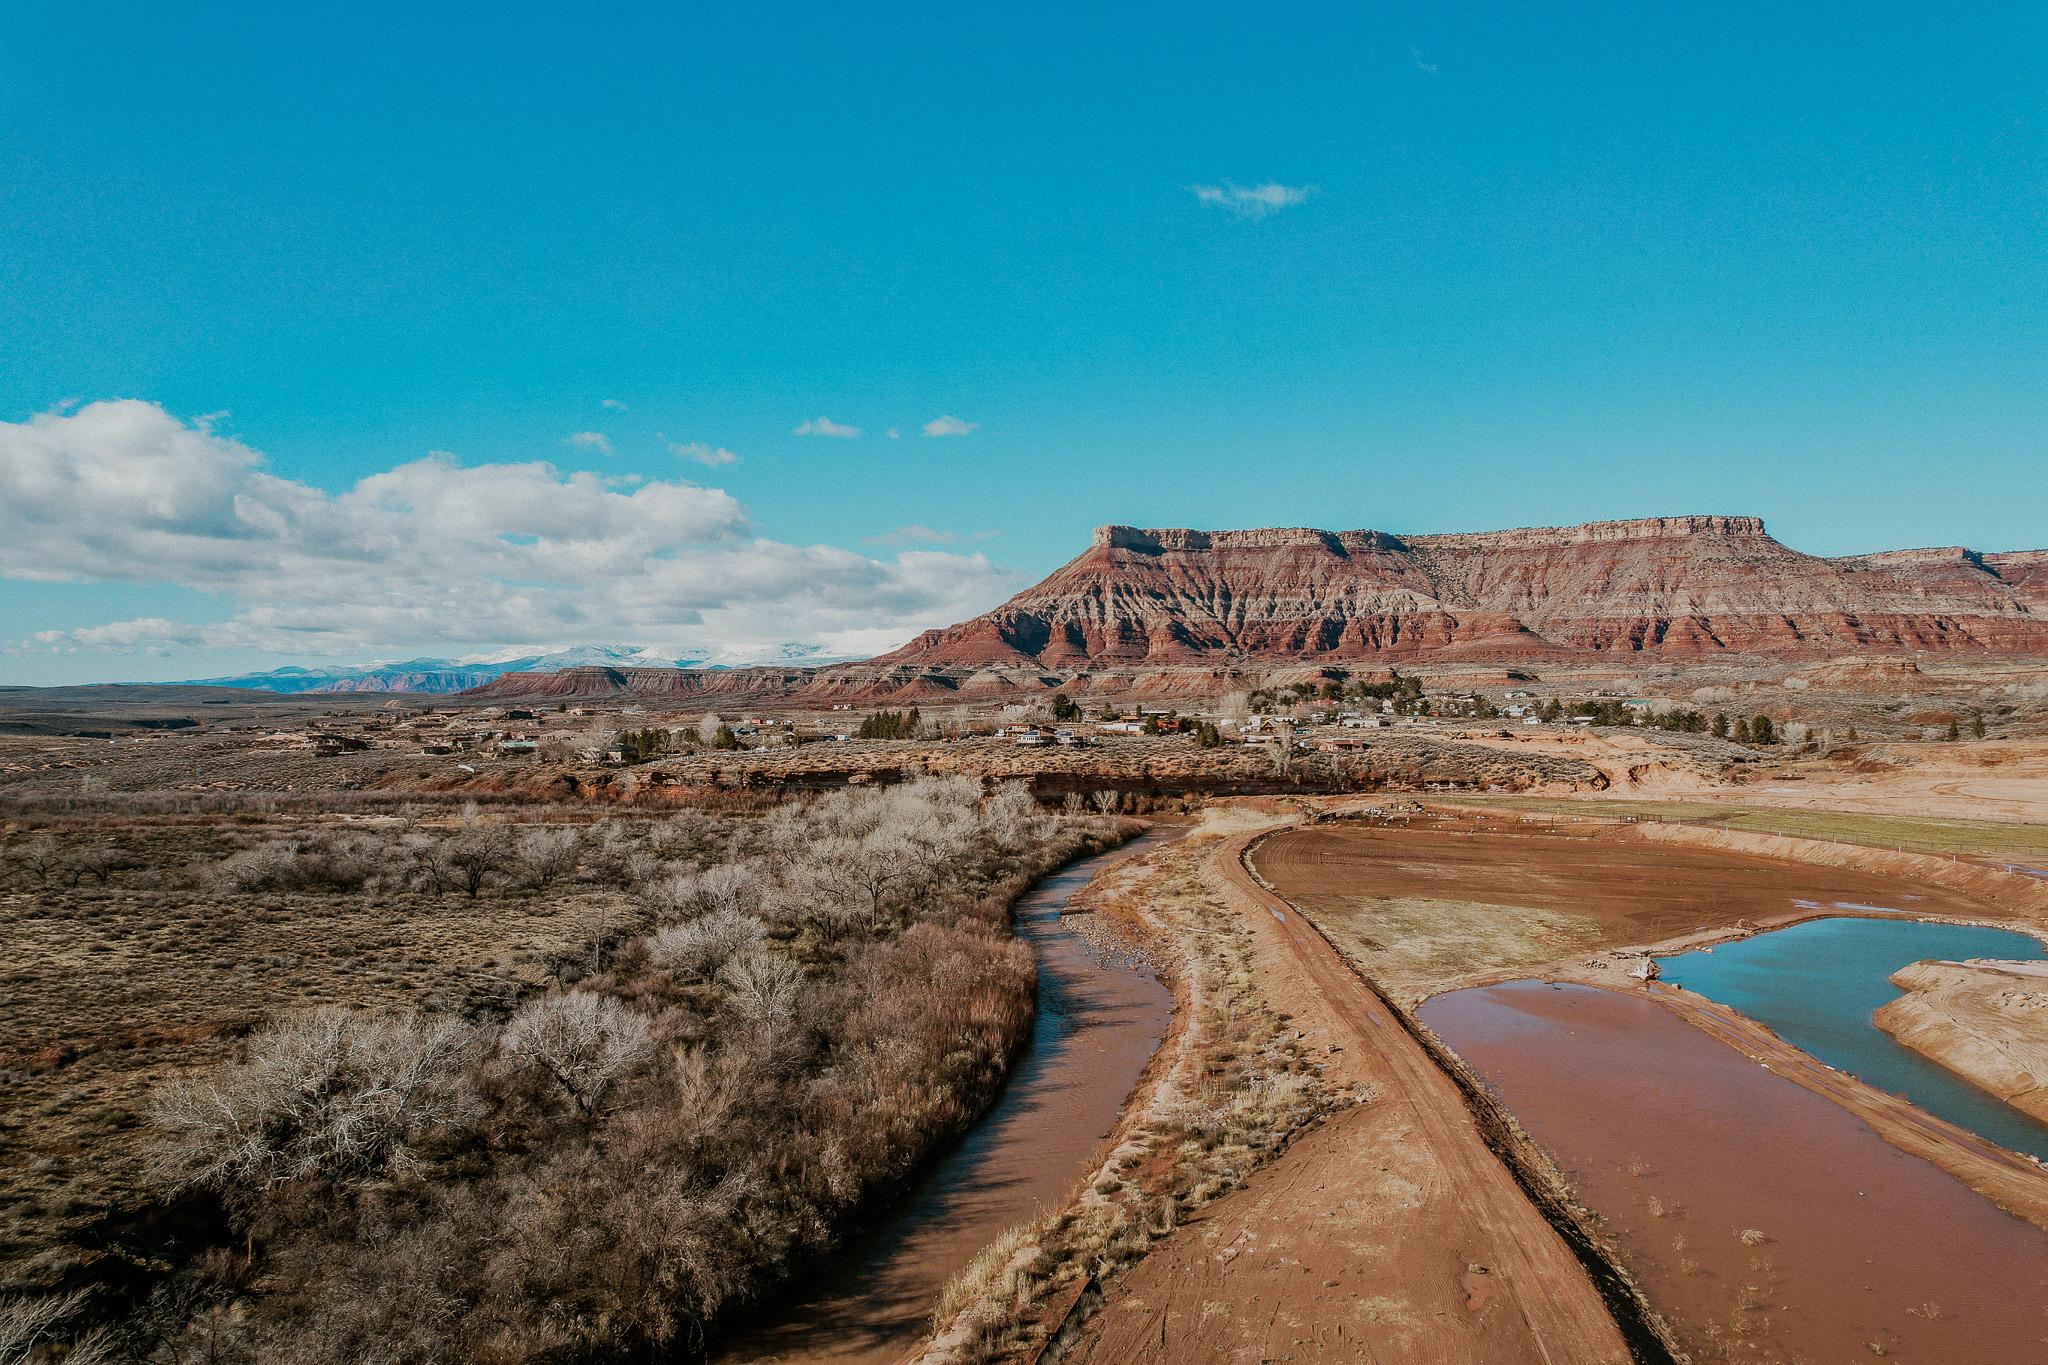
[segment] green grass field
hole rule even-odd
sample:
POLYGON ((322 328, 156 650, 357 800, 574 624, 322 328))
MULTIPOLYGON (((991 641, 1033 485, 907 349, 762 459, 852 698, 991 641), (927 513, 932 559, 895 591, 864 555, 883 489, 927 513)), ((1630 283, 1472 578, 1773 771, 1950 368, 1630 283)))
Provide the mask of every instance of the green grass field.
POLYGON ((2048 868, 2048 826, 2011 822, 1783 809, 1716 802, 1581 800, 1551 797, 1461 797, 1460 803, 1526 811, 1601 817, 1632 817, 1867 845, 1915 852, 1970 854, 2048 868))

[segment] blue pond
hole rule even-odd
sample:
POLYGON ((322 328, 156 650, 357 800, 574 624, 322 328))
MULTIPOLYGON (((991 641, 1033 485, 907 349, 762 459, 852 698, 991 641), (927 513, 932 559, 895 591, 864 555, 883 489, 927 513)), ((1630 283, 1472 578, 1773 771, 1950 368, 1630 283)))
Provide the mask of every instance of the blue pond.
POLYGON ((2016 932, 1970 926, 1855 917, 1829 917, 1661 960, 1662 978, 1739 1011, 1818 1059, 2002 1146, 2048 1160, 2048 1128, 1899 1044, 1871 1021, 1875 1010, 1902 994, 1887 978, 1898 968, 1918 960, 1985 958, 2032 961, 2048 956, 2039 940, 2016 932))

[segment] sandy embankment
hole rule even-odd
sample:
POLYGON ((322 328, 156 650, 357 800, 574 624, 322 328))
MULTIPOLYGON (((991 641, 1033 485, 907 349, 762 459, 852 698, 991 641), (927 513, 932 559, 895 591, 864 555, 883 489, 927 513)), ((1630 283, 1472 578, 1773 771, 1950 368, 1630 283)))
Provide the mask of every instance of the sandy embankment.
POLYGON ((1111 1285, 1074 1358, 1088 1363, 1303 1357, 1460 1362, 1624 1362, 1631 1358, 1608 1306, 1575 1255, 1487 1145, 1456 1085, 1319 932, 1247 873, 1240 858, 1255 834, 1212 845, 1200 873, 1231 913, 1220 929, 1249 933, 1259 983, 1312 1052, 1328 1058, 1324 1080, 1370 1091, 1370 1102, 1339 1111, 1155 1248, 1143 1261, 1111 1285))
POLYGON ((1975 960, 1965 962, 1924 961, 1908 965, 1890 977, 1907 994, 1878 1010, 1873 1021, 1900 1042, 2032 1117, 2048 1123, 2048 963, 1975 960))

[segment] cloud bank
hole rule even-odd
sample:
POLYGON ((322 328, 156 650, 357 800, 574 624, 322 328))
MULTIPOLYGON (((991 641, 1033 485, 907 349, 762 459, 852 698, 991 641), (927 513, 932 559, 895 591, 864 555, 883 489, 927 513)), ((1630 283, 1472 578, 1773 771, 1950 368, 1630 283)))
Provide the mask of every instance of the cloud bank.
POLYGON ((801 422, 791 433, 798 436, 815 436, 840 439, 851 439, 861 436, 861 429, 856 426, 840 424, 825 416, 801 422))
POLYGON ((978 423, 968 422, 950 415, 943 415, 923 425, 923 434, 927 437, 955 437, 966 436, 979 427, 978 423))
POLYGON ((0 424, 0 575, 20 580, 167 583, 227 597, 236 608, 227 622, 182 622, 153 617, 41 633, 16 648, 126 652, 235 647, 283 654, 369 656, 409 647, 471 648, 629 638, 732 648, 800 640, 842 654, 889 647, 927 627, 965 618, 1001 598, 1013 585, 982 556, 916 550, 882 560, 831 547, 790 545, 756 536, 741 505, 724 491, 680 482, 607 479, 541 462, 464 466, 439 453, 374 474, 334 493, 270 473, 257 450, 147 402, 121 399, 0 424))

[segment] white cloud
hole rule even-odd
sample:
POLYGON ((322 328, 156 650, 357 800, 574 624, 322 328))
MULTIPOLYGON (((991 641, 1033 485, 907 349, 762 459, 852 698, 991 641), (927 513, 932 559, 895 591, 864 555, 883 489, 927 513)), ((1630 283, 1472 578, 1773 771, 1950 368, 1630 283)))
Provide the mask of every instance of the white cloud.
POLYGON ((842 439, 855 438, 861 436, 861 429, 855 426, 840 424, 824 416, 802 422, 791 433, 798 436, 815 436, 842 439))
POLYGON ((669 441, 664 435, 663 440, 672 455, 712 467, 728 465, 738 462, 740 456, 724 447, 715 447, 703 442, 681 442, 669 441))
POLYGON ((1198 184, 1187 187, 1202 204, 1224 208, 1241 217, 1256 219, 1265 218, 1286 208, 1300 204, 1318 191, 1314 185, 1291 186, 1270 182, 1248 187, 1226 181, 1221 185, 1198 184))
POLYGON ((631 410, 625 402, 612 398, 602 398, 599 405, 608 410, 623 412, 631 410))
POLYGON ((613 453, 612 443, 604 433, 593 431, 582 431, 573 434, 566 438, 566 443, 575 447, 609 455, 613 453))
POLYGON ((901 434, 899 429, 892 427, 887 430, 886 435, 888 439, 893 440, 899 439, 901 434))
POLYGON ((968 422, 950 415, 943 415, 923 425, 923 434, 927 437, 958 437, 967 435, 978 428, 978 423, 968 422))
POLYGON ((1439 68, 1437 64, 1426 62, 1418 47, 1410 46, 1409 52, 1413 65, 1424 74, 1433 75, 1438 74, 1439 68))
POLYGON ((230 620, 184 623, 153 616, 33 636, 22 645, 41 650, 166 651, 228 647, 289 655, 402 656, 402 652, 628 638, 696 641, 713 648, 769 638, 820 644, 836 654, 876 636, 893 643, 984 610, 1016 585, 982 556, 911 550, 885 560, 827 546, 796 546, 758 537, 740 504, 722 490, 660 479, 628 484, 539 462, 463 466, 443 455, 408 462, 332 493, 267 471, 263 456, 236 440, 132 399, 0 424, 0 576, 29 580, 170 583, 228 599, 230 620))

